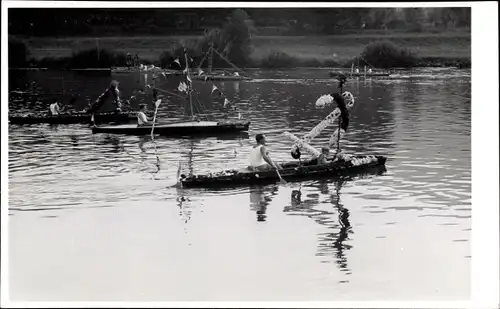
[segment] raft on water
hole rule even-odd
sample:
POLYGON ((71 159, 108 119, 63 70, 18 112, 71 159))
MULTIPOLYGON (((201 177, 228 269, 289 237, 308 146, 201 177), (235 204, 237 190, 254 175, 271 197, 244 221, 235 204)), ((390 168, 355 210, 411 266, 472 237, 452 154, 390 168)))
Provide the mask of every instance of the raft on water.
MULTIPOLYGON (((154 125, 154 134, 167 135, 185 136, 188 135, 213 135, 230 133, 235 132, 248 131, 250 123, 250 121, 228 121, 194 121, 171 123, 159 123, 154 125)), ((118 125, 96 126, 92 128, 92 133, 110 133, 115 134, 142 135, 151 134, 152 126, 150 125, 139 126, 136 124, 124 124, 122 125, 118 125)))
MULTIPOLYGON (((9 123, 14 124, 36 124, 41 123, 58 124, 91 123, 91 114, 84 112, 77 112, 75 113, 64 113, 53 116, 46 113, 34 114, 9 115, 9 123)), ((94 122, 97 124, 103 123, 136 121, 137 117, 137 113, 133 112, 123 112, 119 113, 111 112, 106 113, 94 113, 94 122)))
MULTIPOLYGON (((287 181, 297 181, 311 179, 326 178, 340 176, 347 176, 368 173, 381 173, 385 172, 385 163, 387 158, 385 156, 363 155, 358 155, 354 156, 348 155, 344 155, 337 160, 324 165, 310 164, 304 164, 300 165, 299 162, 289 162, 282 164, 283 169, 279 171, 283 179, 287 181)), ((181 173, 179 180, 184 187, 212 187, 242 185, 267 184, 279 182, 280 180, 275 170, 260 172, 251 171, 246 168, 238 170, 226 170, 221 172, 202 175, 191 175, 187 176, 181 173)))

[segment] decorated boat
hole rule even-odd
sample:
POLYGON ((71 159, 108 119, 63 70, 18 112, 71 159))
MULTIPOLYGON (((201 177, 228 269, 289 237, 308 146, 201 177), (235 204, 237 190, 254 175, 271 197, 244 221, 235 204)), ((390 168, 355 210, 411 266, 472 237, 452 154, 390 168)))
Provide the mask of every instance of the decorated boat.
MULTIPOLYGON (((75 112, 73 113, 64 113, 52 116, 47 113, 29 114, 19 114, 9 115, 9 124, 36 124, 40 123, 59 124, 71 124, 75 123, 92 124, 92 115, 86 112, 75 112)), ((124 112, 120 113, 110 112, 105 113, 94 113, 94 123, 99 124, 115 122, 129 122, 137 119, 136 112, 124 112)))
MULTIPOLYGON (((137 112, 122 111, 122 101, 120 97, 118 87, 119 83, 117 81, 113 80, 108 88, 97 98, 95 102, 91 103, 86 110, 62 113, 54 115, 50 112, 45 112, 22 114, 9 114, 9 123, 14 124, 35 124, 39 123, 60 124, 86 123, 91 124, 120 123, 128 123, 137 119, 137 112), (111 99, 115 106, 115 110, 108 112, 99 112, 103 105, 107 99, 111 99)), ((74 96, 68 105, 72 105, 76 99, 74 96)), ((123 101, 125 104, 129 104, 130 99, 123 101)), ((67 104, 61 101, 64 97, 64 91, 60 104, 67 104)))
MULTIPOLYGON (((153 72, 152 84, 147 84, 145 88, 152 89, 154 99, 156 108, 152 125, 125 124, 115 125, 93 126, 92 133, 111 133, 116 134, 139 135, 151 134, 156 133, 162 135, 174 135, 178 136, 195 135, 214 135, 245 131, 249 131, 250 121, 241 119, 241 113, 238 113, 238 118, 233 120, 226 119, 224 120, 202 120, 197 117, 194 112, 192 78, 189 65, 193 60, 187 55, 187 51, 184 50, 185 67, 183 71, 184 77, 180 82, 177 90, 181 93, 187 94, 187 97, 174 94, 183 99, 188 99, 190 108, 190 117, 189 121, 157 122, 155 121, 158 108, 162 100, 159 99, 158 92, 161 91, 173 94, 169 91, 157 88, 155 81, 161 75, 166 77, 160 69, 155 67, 139 66, 146 71, 153 72)), ((223 100, 224 107, 230 104, 229 99, 212 83, 212 95, 216 94, 218 99, 223 100)), ((202 110, 201 102, 196 100, 202 110)), ((180 64, 180 60, 176 59, 176 62, 180 64)))
POLYGON ((346 81, 346 77, 342 74, 339 78, 340 93, 322 95, 316 102, 317 108, 323 108, 336 102, 337 107, 309 132, 300 138, 289 132, 284 132, 283 135, 294 143, 291 149, 291 157, 299 161, 282 163, 280 169, 271 169, 264 171, 255 171, 248 168, 229 170, 202 175, 182 174, 180 165, 178 171, 178 182, 187 187, 215 186, 224 185, 271 183, 279 181, 283 183, 287 181, 301 180, 307 178, 334 177, 376 171, 377 173, 385 171, 386 156, 377 155, 351 155, 342 153, 340 147, 340 141, 347 131, 349 124, 349 110, 354 104, 354 96, 348 91, 343 92, 342 86, 346 81), (328 146, 324 146, 320 151, 308 143, 317 136, 327 127, 338 121, 338 127, 331 136, 328 146), (301 150, 310 154, 312 158, 305 162, 301 162, 301 150), (333 157, 329 156, 330 148, 337 148, 333 157))
MULTIPOLYGON (((371 173, 375 173, 379 174, 385 172, 385 163, 387 158, 383 156, 355 156, 343 155, 335 159, 330 157, 331 163, 327 164, 311 164, 296 162, 288 162, 281 164, 283 169, 279 171, 280 177, 289 182, 311 179, 328 178, 342 176, 347 176, 371 173)), ((199 175, 187 175, 181 174, 179 180, 183 187, 199 187, 222 186, 247 185, 273 183, 279 182, 280 178, 275 170, 271 170, 262 172, 251 171, 245 168, 238 170, 227 170, 216 173, 212 173, 199 175)))

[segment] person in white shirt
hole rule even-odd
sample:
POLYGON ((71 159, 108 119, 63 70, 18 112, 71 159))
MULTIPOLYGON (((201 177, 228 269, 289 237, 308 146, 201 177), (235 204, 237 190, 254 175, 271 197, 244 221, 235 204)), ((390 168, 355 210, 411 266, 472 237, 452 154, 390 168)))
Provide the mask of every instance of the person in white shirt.
POLYGON ((60 106, 59 108, 58 102, 57 100, 53 100, 55 101, 50 105, 49 109, 50 113, 52 116, 56 116, 59 115, 60 111, 60 106))
POLYGON ((272 169, 272 168, 277 169, 282 169, 279 165, 273 162, 269 155, 269 152, 266 147, 266 137, 262 134, 256 134, 256 144, 251 149, 249 155, 249 169, 253 171, 264 171, 272 169))
POLYGON ((139 126, 148 125, 152 125, 152 121, 151 120, 150 122, 145 113, 147 109, 146 110, 146 105, 142 104, 138 107, 140 107, 140 110, 137 115, 138 125, 139 126))

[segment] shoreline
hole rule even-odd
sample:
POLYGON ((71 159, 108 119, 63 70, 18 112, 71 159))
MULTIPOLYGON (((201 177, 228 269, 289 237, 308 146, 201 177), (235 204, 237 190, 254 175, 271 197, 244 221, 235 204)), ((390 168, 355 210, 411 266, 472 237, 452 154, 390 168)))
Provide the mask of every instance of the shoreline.
MULTIPOLYGON (((428 67, 433 68, 455 68, 462 69, 471 68, 471 59, 467 57, 419 57, 416 64, 411 68, 424 68, 428 67)), ((311 69, 315 68, 320 69, 343 69, 350 68, 350 61, 343 64, 337 63, 333 65, 328 65, 328 61, 317 61, 311 65, 307 65, 308 59, 297 59, 297 65, 280 65, 272 67, 260 66, 254 66, 242 68, 248 70, 299 69, 311 69)), ((63 64, 64 58, 54 58, 49 60, 47 59, 43 60, 45 66, 41 67, 9 68, 9 70, 28 71, 41 71, 54 70, 77 71, 91 71, 112 72, 112 68, 104 68, 94 67, 82 68, 68 67, 63 64)), ((388 70, 399 69, 405 69, 403 68, 391 68, 388 70)), ((42 61, 34 61, 33 63, 35 64, 42 61)), ((381 70, 383 69, 376 68, 376 70, 381 70)), ((119 67, 126 67, 124 66, 116 66, 119 67)))
MULTIPOLYGON (((247 67, 271 68, 320 67, 350 67, 352 62, 364 49, 368 43, 383 40, 389 40, 399 47, 414 51, 417 60, 414 67, 470 67, 471 55, 471 36, 470 32, 447 31, 438 33, 418 32, 407 32, 365 33, 334 35, 294 36, 275 35, 271 36, 257 35, 252 38, 253 47, 247 67)), ((70 62, 74 56, 96 48, 98 42, 99 49, 103 52, 107 52, 111 57, 117 57, 115 61, 117 66, 121 64, 127 52, 138 53, 142 63, 160 65, 162 53, 168 53, 183 41, 190 41, 200 38, 196 35, 136 36, 84 37, 35 37, 29 38, 12 35, 12 39, 17 39, 25 44, 29 54, 29 62, 38 67, 57 68, 77 68, 70 62)), ((97 63, 86 55, 84 60, 89 62, 84 64, 79 60, 79 68, 99 67, 97 63)), ((107 66, 114 63, 102 63, 100 67, 110 68, 107 66)))

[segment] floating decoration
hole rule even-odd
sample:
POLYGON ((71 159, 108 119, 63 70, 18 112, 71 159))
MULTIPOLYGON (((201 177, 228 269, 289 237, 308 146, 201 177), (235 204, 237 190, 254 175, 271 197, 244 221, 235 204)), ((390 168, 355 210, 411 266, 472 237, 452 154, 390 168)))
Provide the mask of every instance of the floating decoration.
POLYGON ((333 103, 334 98, 329 94, 325 94, 327 95, 323 95, 318 98, 315 104, 316 104, 317 107, 321 107, 321 108, 329 105, 333 103))

